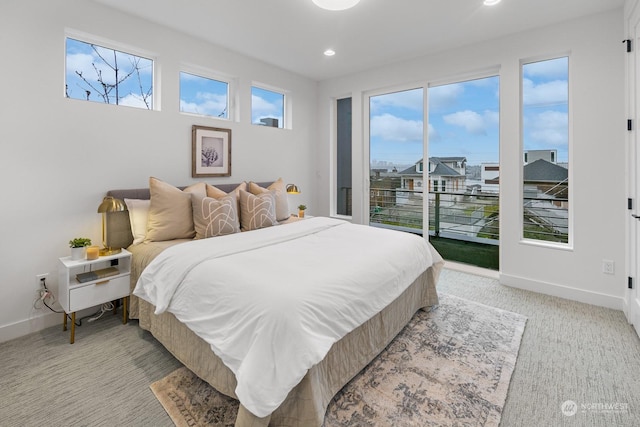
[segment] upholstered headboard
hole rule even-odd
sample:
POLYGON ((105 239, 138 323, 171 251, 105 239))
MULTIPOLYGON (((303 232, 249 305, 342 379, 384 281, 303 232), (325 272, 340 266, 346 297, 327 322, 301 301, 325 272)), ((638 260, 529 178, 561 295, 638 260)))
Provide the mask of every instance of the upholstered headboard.
MULTIPOLYGON (((133 236, 131 230, 131 226, 128 211, 109 213, 107 216, 107 222, 108 234, 106 237, 106 242, 107 246, 117 248, 125 248, 131 245, 133 241, 133 236)), ((140 188, 136 189, 129 189, 109 190, 105 195, 114 197, 124 201, 124 199, 141 199, 146 200, 150 199, 150 192, 149 188, 140 188)), ((215 187, 227 193, 237 188, 239 184, 215 184, 215 187)), ((258 185, 265 188, 272 184, 272 182, 257 182, 258 185)), ((187 187, 177 187, 183 189, 187 187)))

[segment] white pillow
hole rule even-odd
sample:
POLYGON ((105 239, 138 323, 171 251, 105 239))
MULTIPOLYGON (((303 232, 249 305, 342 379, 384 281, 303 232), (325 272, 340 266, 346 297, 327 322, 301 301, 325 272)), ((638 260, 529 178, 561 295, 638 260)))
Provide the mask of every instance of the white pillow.
POLYGON ((124 200, 128 208, 132 234, 134 238, 133 243, 134 245, 143 242, 146 236, 147 222, 150 204, 150 200, 138 199, 125 199, 124 200))

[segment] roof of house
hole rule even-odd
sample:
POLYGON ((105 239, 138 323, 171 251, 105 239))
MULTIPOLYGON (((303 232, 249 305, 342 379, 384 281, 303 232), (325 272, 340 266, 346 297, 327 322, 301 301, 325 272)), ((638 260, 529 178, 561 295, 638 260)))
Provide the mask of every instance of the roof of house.
MULTIPOLYGON (((430 157, 429 162, 435 164, 435 168, 428 175, 447 176, 453 176, 458 177, 463 176, 452 168, 443 163, 444 161, 449 162, 455 161, 459 162, 466 161, 466 157, 430 157)), ((399 175, 409 175, 422 176, 422 173, 416 170, 417 165, 423 161, 421 158, 418 162, 410 167, 402 171, 398 172, 399 175)))
POLYGON ((438 159, 442 162, 466 162, 466 157, 430 157, 430 161, 433 159, 438 159))
POLYGON ((561 166, 554 164, 543 159, 539 159, 524 166, 523 171, 524 182, 548 182, 559 183, 567 180, 568 176, 568 170, 561 166))

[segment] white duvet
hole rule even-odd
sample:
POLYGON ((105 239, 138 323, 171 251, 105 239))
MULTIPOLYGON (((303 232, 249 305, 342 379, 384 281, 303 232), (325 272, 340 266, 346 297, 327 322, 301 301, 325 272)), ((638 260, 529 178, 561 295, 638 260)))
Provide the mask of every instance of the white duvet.
POLYGON ((379 312, 396 298, 426 269, 441 258, 423 238, 411 234, 352 224, 330 218, 311 218, 290 224, 185 243, 168 248, 154 259, 139 278, 134 294, 155 305, 157 314, 168 311, 211 345, 213 351, 235 375, 237 380, 236 394, 244 407, 258 417, 267 416, 278 407, 311 367, 321 361, 335 342, 379 312))

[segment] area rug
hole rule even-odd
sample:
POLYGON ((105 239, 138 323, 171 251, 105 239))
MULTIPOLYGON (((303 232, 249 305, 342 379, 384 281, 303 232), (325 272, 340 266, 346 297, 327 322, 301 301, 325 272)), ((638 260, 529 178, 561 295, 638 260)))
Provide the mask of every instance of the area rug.
MULTIPOLYGON (((440 294, 440 304, 427 311, 419 311, 387 348, 344 387, 330 403, 326 413, 324 427, 351 426, 498 426, 510 383, 527 317, 445 294, 440 294)), ((150 386, 176 426, 233 426, 238 409, 238 402, 219 393, 183 366, 150 386)))

